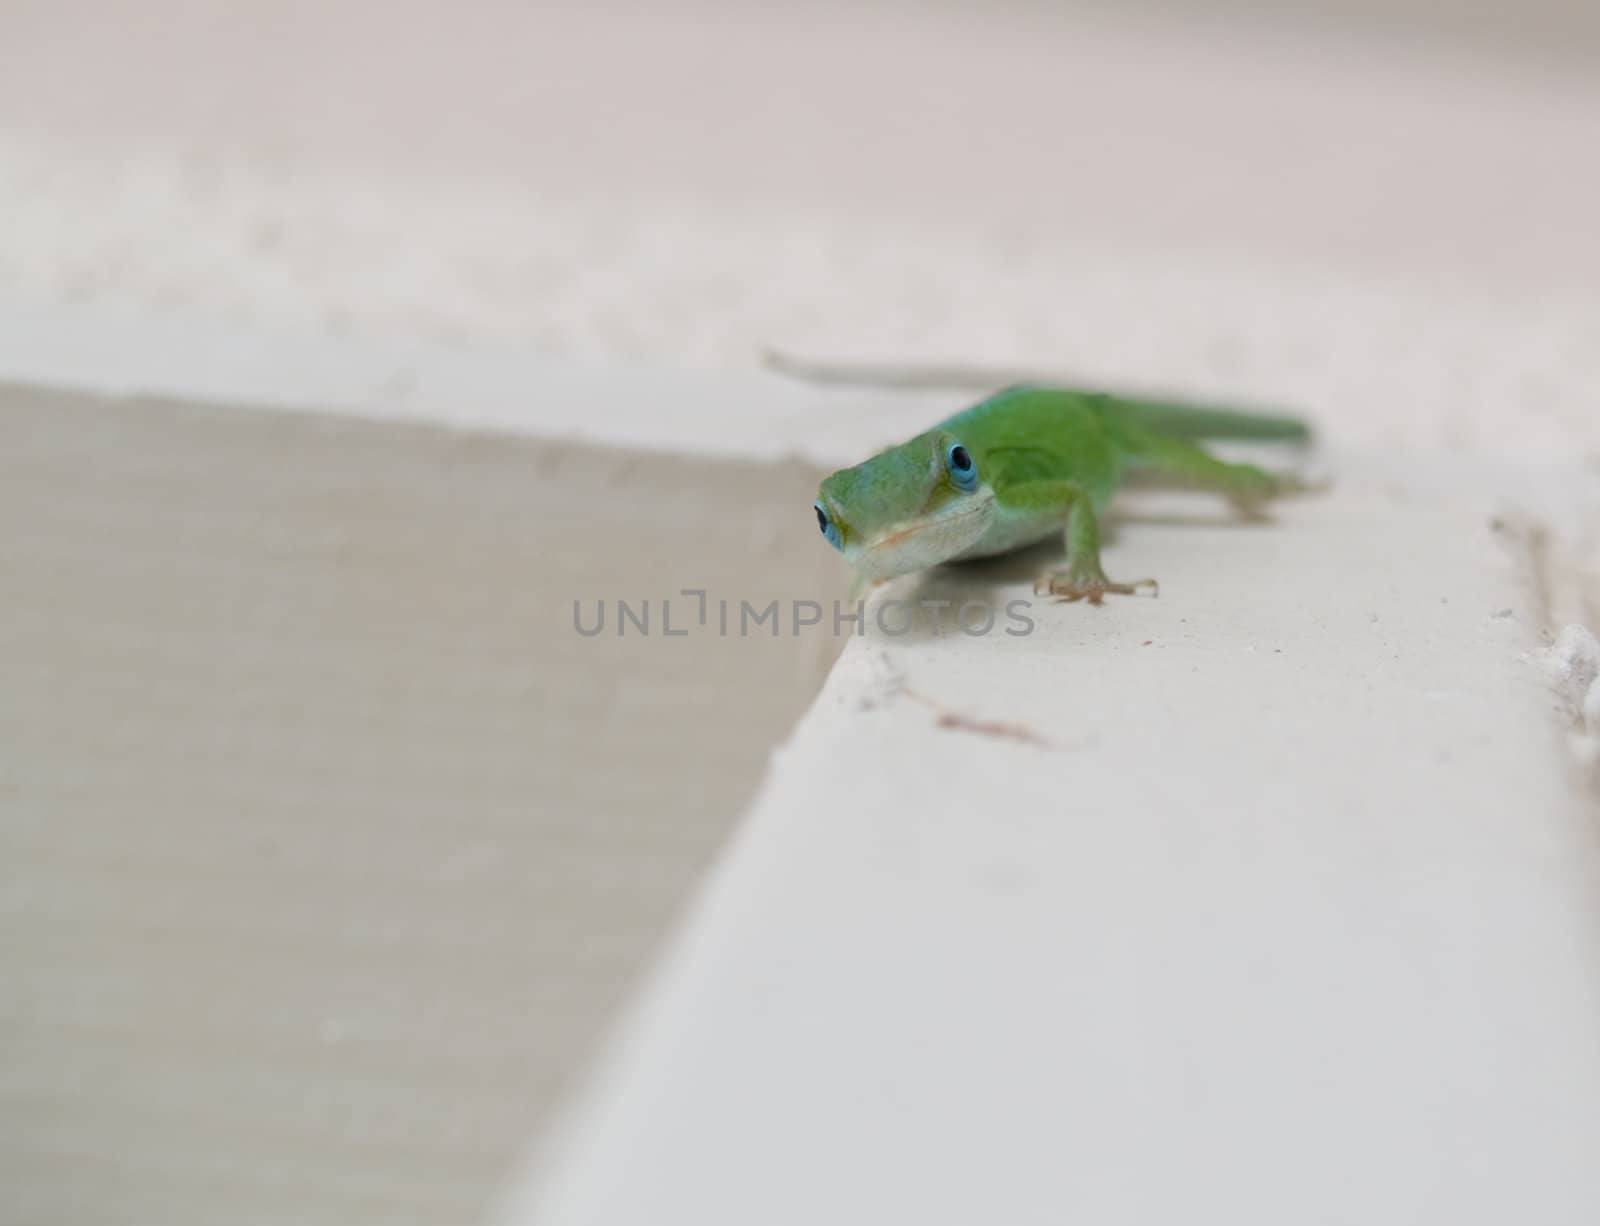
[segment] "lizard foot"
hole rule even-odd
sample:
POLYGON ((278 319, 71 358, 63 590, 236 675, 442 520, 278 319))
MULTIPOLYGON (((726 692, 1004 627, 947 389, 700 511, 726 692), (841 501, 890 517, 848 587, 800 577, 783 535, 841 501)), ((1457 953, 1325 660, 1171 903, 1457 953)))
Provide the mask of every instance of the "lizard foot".
POLYGON ((1239 465, 1241 476, 1232 482, 1227 494, 1235 510, 1246 520, 1265 522, 1271 518, 1265 506, 1271 501, 1324 493, 1333 486, 1330 478, 1310 478, 1291 473, 1271 473, 1239 465))
POLYGON ((1159 587, 1155 579, 1142 579, 1128 584, 1110 581, 1099 567, 1074 567, 1065 572, 1045 572, 1035 580, 1034 595, 1052 595, 1067 601, 1087 600, 1091 604, 1101 604, 1106 594, 1134 595, 1143 590, 1149 590, 1152 595, 1158 595, 1159 587))

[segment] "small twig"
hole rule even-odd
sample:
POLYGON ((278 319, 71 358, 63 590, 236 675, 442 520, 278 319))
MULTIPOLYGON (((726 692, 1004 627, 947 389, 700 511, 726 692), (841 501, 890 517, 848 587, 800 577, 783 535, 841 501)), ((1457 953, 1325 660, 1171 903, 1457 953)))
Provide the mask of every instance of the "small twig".
POLYGON ((952 710, 902 685, 900 690, 905 696, 936 712, 936 726, 1030 744, 1043 748, 1054 748, 1053 744, 1025 725, 1017 722, 977 719, 952 710))

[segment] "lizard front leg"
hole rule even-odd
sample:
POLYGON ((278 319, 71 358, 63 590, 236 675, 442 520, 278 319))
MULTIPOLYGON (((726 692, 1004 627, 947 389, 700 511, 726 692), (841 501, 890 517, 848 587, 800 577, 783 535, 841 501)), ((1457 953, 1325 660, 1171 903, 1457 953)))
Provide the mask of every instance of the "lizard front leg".
POLYGON ((1059 511, 1065 520, 1064 530, 1067 558, 1065 570, 1043 572, 1035 582, 1034 594, 1050 594, 1071 602, 1082 599, 1099 605, 1107 593, 1131 595, 1143 590, 1158 591, 1155 579, 1143 579, 1132 582, 1116 582, 1106 576, 1101 564, 1099 530, 1091 494, 1077 482, 1062 480, 1029 482, 1007 489, 1004 496, 1008 507, 1042 511, 1059 511))

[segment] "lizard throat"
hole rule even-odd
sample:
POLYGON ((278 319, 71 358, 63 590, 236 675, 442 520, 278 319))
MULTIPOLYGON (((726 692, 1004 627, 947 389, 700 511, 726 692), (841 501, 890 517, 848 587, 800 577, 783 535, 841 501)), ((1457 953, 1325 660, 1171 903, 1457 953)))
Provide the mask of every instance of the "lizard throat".
POLYGON ((988 525, 993 507, 993 491, 984 490, 961 501, 953 508, 896 525, 868 543, 851 562, 863 577, 879 579, 891 578, 945 562, 966 550, 981 536, 988 525))

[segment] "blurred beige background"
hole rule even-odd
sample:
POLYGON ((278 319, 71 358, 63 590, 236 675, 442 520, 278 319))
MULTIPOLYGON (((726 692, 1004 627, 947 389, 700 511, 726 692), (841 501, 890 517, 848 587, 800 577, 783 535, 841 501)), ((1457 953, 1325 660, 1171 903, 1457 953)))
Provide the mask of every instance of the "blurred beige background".
MULTIPOLYGON (((0 300, 224 318, 244 326, 424 337, 460 346, 500 343, 594 359, 746 368, 768 343, 877 355, 1053 362, 1093 375, 1284 394, 1308 365, 1338 368, 1339 416, 1380 441, 1438 443, 1394 404, 1370 407, 1360 368, 1376 350, 1414 349, 1419 379, 1495 343, 1502 353, 1464 388, 1465 415, 1534 381, 1534 402, 1555 397, 1599 333, 1600 171, 1589 153, 1600 107, 1599 22, 1591 5, 1407 5, 1189 6, 623 3, 511 5, 179 4, 7 4, 0 50, 0 187, 12 205, 0 246, 0 300)), ((1585 415, 1545 404, 1527 413, 1570 434, 1585 415)))
MULTIPOLYGON (((818 475, 806 466, 722 464, 436 430, 155 402, 123 402, 0 385, 0 1016, 0 1177, 6 1226, 70 1222, 472 1222, 594 1045, 671 918, 754 791, 767 756, 818 688, 839 642, 824 636, 664 636, 660 601, 689 585, 788 602, 837 578, 804 515, 818 475), (617 635, 616 600, 650 604, 649 634, 617 635), (590 628, 605 604, 605 634, 574 634, 574 599, 590 628), (716 701, 730 676, 743 686, 738 704, 716 701)), ((676 626, 693 625, 693 603, 678 603, 676 626)))

